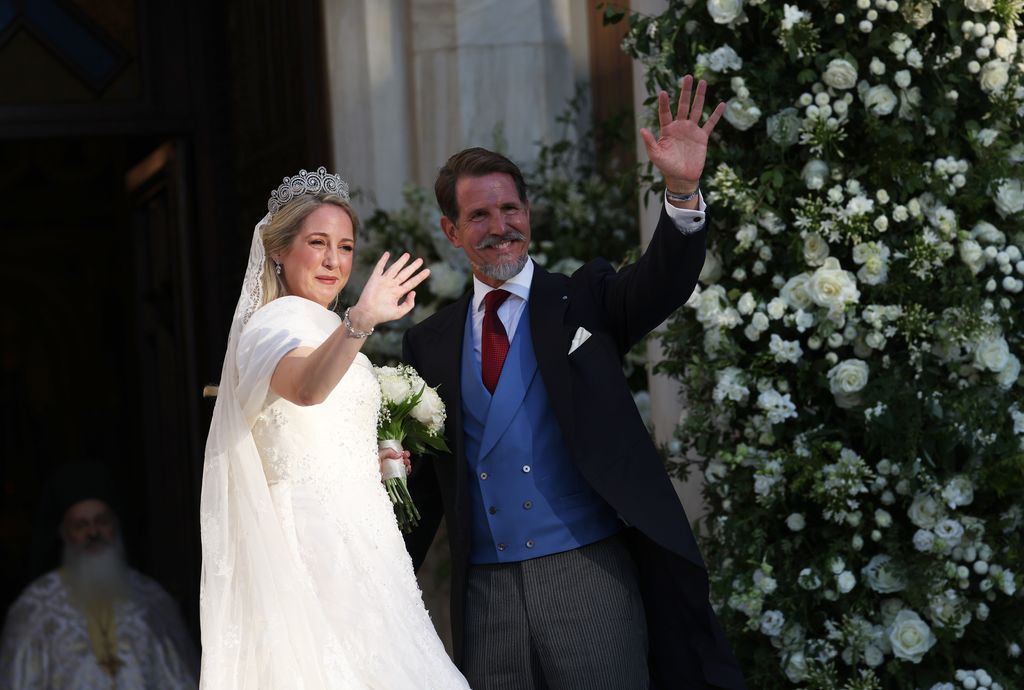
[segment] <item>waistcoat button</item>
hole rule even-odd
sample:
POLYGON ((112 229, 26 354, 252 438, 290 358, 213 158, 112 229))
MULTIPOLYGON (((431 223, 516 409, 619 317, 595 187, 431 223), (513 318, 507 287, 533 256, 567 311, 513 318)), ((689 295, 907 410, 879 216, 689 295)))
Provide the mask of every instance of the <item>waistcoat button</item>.
POLYGON ((531 549, 533 548, 535 544, 534 540, 531 539, 526 541, 526 547, 531 549))
POLYGON ((533 507, 533 502, 530 500, 525 500, 523 504, 523 508, 527 510, 529 510, 533 507))
POLYGON ((497 547, 499 551, 503 551, 507 548, 506 544, 502 543, 498 543, 497 547))
POLYGON ((532 470, 531 469, 530 465, 525 465, 521 468, 524 473, 528 473, 532 470))
POLYGON ((486 480, 488 477, 488 473, 486 472, 481 472, 480 475, 479 474, 481 480, 486 480))
POLYGON ((488 508, 488 512, 492 515, 496 514, 497 510, 496 506, 491 506, 488 508))

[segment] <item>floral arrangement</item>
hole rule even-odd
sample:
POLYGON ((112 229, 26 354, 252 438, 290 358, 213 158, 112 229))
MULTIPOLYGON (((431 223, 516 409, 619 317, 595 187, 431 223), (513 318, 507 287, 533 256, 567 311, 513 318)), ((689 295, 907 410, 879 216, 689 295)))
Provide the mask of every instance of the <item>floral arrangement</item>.
MULTIPOLYGON (((1024 47, 1018 43, 1022 0, 824 0, 790 3, 773 0, 673 0, 659 17, 632 13, 624 48, 644 64, 649 91, 676 90, 681 75, 691 72, 708 81, 708 96, 728 103, 712 149, 717 165, 702 182, 711 211, 710 251, 698 289, 667 331, 665 369, 682 380, 687 405, 676 436, 689 461, 672 465, 672 472, 702 471, 710 515, 701 527, 713 598, 752 687, 935 690, 1024 687, 1024 413, 1020 359, 1024 351, 1024 47)), ((605 18, 615 22, 627 13, 609 6, 605 18)))
MULTIPOLYGON (((417 455, 436 451, 449 452, 443 434, 446 414, 445 407, 435 388, 430 388, 414 369, 406 365, 374 367, 381 392, 381 401, 378 419, 378 443, 381 448, 389 448, 401 452, 404 448, 417 455)), ((410 532, 418 523, 420 516, 407 489, 405 466, 401 460, 384 460, 383 482, 395 508, 399 526, 405 532, 410 532)))

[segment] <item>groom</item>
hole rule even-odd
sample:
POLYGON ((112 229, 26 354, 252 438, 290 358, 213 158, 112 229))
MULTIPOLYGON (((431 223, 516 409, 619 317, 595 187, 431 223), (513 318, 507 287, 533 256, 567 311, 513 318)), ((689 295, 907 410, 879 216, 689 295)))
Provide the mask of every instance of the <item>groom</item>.
POLYGON ((685 515, 637 409, 622 372, 622 356, 689 298, 704 261, 707 217, 698 184, 705 162, 708 139, 725 106, 721 103, 701 127, 705 82, 699 82, 690 108, 693 79, 683 79, 677 117, 672 117, 667 93, 659 94, 660 138, 641 130, 650 159, 667 181, 666 203, 649 247, 637 263, 616 272, 606 260, 593 260, 570 277, 549 273, 529 259, 530 209, 520 169, 503 156, 477 147, 451 156, 434 184, 446 237, 469 258, 474 274, 474 291, 406 332, 403 355, 443 397, 448 412, 447 435, 453 453, 421 460, 408 483, 423 520, 406 542, 418 568, 443 516, 447 521, 452 559, 452 616, 455 659, 475 690, 593 690, 745 688, 743 677, 709 605, 707 572, 685 515))

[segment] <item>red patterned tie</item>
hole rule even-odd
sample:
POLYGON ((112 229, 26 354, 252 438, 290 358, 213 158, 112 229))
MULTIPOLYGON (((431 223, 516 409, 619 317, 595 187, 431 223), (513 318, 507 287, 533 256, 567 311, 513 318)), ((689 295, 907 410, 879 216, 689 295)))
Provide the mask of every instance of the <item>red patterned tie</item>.
POLYGON ((491 291, 484 297, 485 311, 483 322, 481 344, 482 376, 485 387, 493 394, 498 382, 509 347, 507 333, 497 314, 497 308, 511 295, 508 291, 497 289, 491 291))

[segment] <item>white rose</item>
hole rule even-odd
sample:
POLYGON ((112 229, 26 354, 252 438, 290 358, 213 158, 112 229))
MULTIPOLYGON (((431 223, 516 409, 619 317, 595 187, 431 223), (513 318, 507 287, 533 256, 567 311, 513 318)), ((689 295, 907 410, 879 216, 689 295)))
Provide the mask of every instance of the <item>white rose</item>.
POLYGON ((820 578, 810 567, 805 567, 800 572, 797 579, 799 586, 807 590, 814 590, 820 587, 822 583, 820 578))
POLYGON ((1021 369, 1021 362, 1016 356, 1011 354, 1008 362, 1005 368, 997 374, 996 379, 999 386, 1005 390, 1009 390, 1017 381, 1020 375, 1021 369))
POLYGON ((867 665, 873 668, 877 667, 883 663, 884 659, 884 652, 871 643, 864 648, 864 660, 867 665))
POLYGON ((836 58, 829 62, 822 76, 822 80, 829 86, 838 90, 845 90, 853 88, 856 84, 858 75, 857 69, 850 61, 840 58, 836 58))
POLYGON ((780 291, 780 298, 786 302, 792 310, 807 310, 812 304, 812 300, 808 292, 808 284, 811 274, 803 273, 789 279, 785 284, 780 291))
POLYGON ((965 0, 964 5, 970 10, 977 13, 988 12, 993 8, 994 0, 965 0))
POLYGON ((829 255, 829 246, 819 233, 813 232, 807 234, 804 238, 803 249, 803 253, 805 261, 809 266, 820 266, 829 255))
POLYGON ((862 390, 867 383, 869 375, 869 369, 867 363, 859 359, 851 359, 840 362, 828 371, 828 377, 831 391, 838 407, 848 409, 855 407, 860 404, 860 397, 856 394, 862 390))
POLYGON ((932 528, 937 538, 941 539, 950 548, 958 546, 962 539, 964 532, 964 527, 959 521, 951 519, 944 519, 939 522, 932 528))
POLYGON ((916 664, 920 662, 925 654, 936 644, 936 638, 930 629, 917 613, 910 610, 904 609, 899 612, 888 629, 888 637, 894 655, 898 658, 906 660, 916 664))
POLYGON ((828 371, 831 393, 855 393, 861 391, 867 383, 869 378, 869 368, 867 363, 858 359, 849 359, 841 362, 828 371))
MULTIPOLYGON (((837 314, 842 312, 848 304, 857 302, 860 296, 853 274, 843 270, 840 265, 838 260, 833 257, 829 257, 824 261, 823 265, 812 274, 806 284, 806 291, 811 300, 817 305, 828 308, 831 314, 837 314)), ((800 309, 802 305, 792 305, 800 309)))
POLYGON ((994 199, 997 210, 1002 217, 1014 216, 1024 210, 1024 183, 1019 179, 1004 179, 1000 183, 996 191, 994 199))
POLYGON ((1001 37, 996 40, 994 47, 994 51, 997 57, 1004 60, 1007 60, 1015 54, 1017 50, 1017 43, 1005 37, 1001 37))
POLYGON ((935 537, 931 531, 924 529, 918 529, 915 533, 913 539, 912 539, 914 547, 919 551, 927 553, 931 551, 934 545, 935 537))
POLYGON ((989 93, 996 93, 1001 91, 1007 84, 1009 80, 1009 63, 1003 60, 996 59, 988 62, 983 65, 979 77, 979 81, 982 89, 989 93))
POLYGON ((805 517, 799 513, 793 513, 786 518, 786 525, 791 531, 796 532, 803 530, 806 525, 805 517))
POLYGON ((869 111, 876 116, 885 116, 891 114, 899 102, 897 97, 887 85, 882 84, 871 87, 863 94, 862 99, 869 111))
POLYGON ((974 362, 977 367, 996 373, 1001 372, 1009 363, 1010 352, 1007 341, 1001 336, 988 336, 982 338, 976 345, 974 362))
POLYGON ((911 84, 911 76, 909 70, 898 70, 894 76, 894 81, 897 86, 905 89, 911 84))
POLYGON ((977 275, 986 266, 986 259, 980 245, 973 240, 964 240, 959 247, 959 254, 961 259, 973 274, 977 275))
POLYGON ((837 587, 842 594, 849 593, 856 586, 856 579, 852 572, 845 570, 837 576, 836 581, 837 587))
POLYGON ((761 312, 757 312, 752 316, 750 324, 751 326, 760 331, 766 330, 769 326, 769 321, 766 315, 761 312))
POLYGON ((375 370, 377 374, 378 381, 380 386, 382 398, 386 401, 397 403, 404 401, 414 393, 408 379, 402 375, 397 367, 380 367, 375 370))
POLYGON ((970 234, 972 238, 980 242, 984 242, 988 244, 1002 245, 1006 242, 1005 234, 991 224, 985 221, 980 221, 971 229, 970 234))
POLYGON ((801 684, 807 677, 807 662, 803 651, 797 651, 790 655, 787 660, 785 665, 784 672, 792 684, 801 684))
POLYGON ((892 568, 886 565, 892 560, 889 555, 880 554, 873 557, 866 566, 862 569, 862 573, 870 588, 875 591, 883 594, 901 591, 906 588, 906 581, 894 573, 892 568))
POLYGON ((741 131, 749 129, 758 121, 761 115, 761 111, 751 99, 747 98, 742 98, 738 97, 731 98, 727 103, 724 117, 733 127, 741 131))
POLYGON ((812 159, 806 163, 801 172, 801 176, 807 188, 811 190, 817 190, 822 188, 829 177, 830 171, 828 164, 825 161, 817 159, 812 159))
POLYGON ((746 292, 741 297, 737 304, 737 309, 741 315, 748 315, 752 313, 756 307, 756 300, 750 292, 746 292))
POLYGON ((728 24, 739 18, 743 12, 743 0, 707 0, 707 9, 714 22, 718 24, 728 24))
POLYGON ((780 634, 785 623, 785 616, 781 611, 775 610, 768 610, 763 613, 760 620, 760 629, 762 633, 769 637, 776 637, 780 634))
POLYGON ((925 0, 920 2, 904 4, 902 13, 906 20, 913 26, 918 29, 922 28, 932 20, 933 14, 931 0, 925 0))
POLYGON ((926 494, 918 494, 914 499, 908 511, 908 516, 913 524, 922 529, 930 529, 936 525, 938 521, 943 515, 943 510, 940 504, 932 497, 926 494))
POLYGON ((769 301, 766 310, 769 317, 774 320, 781 318, 785 313, 786 307, 786 303, 783 299, 776 297, 769 301))
POLYGON ((717 254, 712 251, 707 251, 705 257, 705 261, 699 276, 698 280, 705 285, 710 285, 715 283, 721 278, 722 272, 722 263, 717 254))
POLYGON ((412 417, 423 424, 431 434, 437 434, 442 430, 445 420, 445 407, 439 395, 433 388, 424 387, 421 399, 413 408, 410 413, 412 417))

